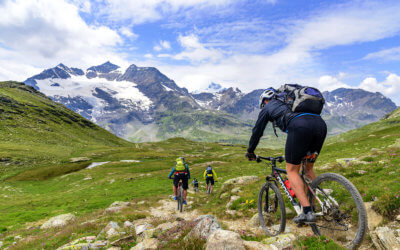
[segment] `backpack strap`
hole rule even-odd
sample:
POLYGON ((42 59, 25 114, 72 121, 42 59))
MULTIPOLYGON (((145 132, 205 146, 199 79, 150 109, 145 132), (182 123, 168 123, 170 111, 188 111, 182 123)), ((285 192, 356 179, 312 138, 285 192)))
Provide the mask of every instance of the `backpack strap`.
POLYGON ((274 120, 272 124, 275 136, 278 137, 276 130, 276 121, 274 120))

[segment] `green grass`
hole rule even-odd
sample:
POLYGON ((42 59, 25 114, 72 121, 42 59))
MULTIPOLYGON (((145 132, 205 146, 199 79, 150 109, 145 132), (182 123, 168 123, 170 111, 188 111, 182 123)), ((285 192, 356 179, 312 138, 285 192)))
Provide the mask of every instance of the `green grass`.
MULTIPOLYGON (((32 240, 24 248, 39 248, 45 242, 49 249, 62 245, 71 240, 71 232, 76 233, 74 239, 87 233, 96 234, 110 217, 101 217, 103 224, 84 227, 69 227, 59 235, 37 229, 37 225, 53 216, 70 212, 76 214, 81 222, 88 220, 115 201, 138 201, 145 200, 153 203, 160 199, 165 199, 172 191, 172 182, 167 177, 176 156, 185 156, 190 167, 192 176, 200 180, 200 193, 193 195, 194 201, 193 209, 197 209, 203 213, 212 213, 220 218, 235 219, 224 211, 234 186, 221 187, 224 181, 236 177, 246 175, 255 175, 260 177, 258 181, 241 187, 240 198, 230 207, 239 212, 238 216, 248 218, 255 214, 258 191, 264 181, 266 175, 270 174, 270 168, 262 163, 248 162, 245 158, 246 146, 203 142, 195 142, 179 138, 153 143, 145 143, 135 144, 127 142, 113 135, 47 98, 31 88, 14 82, 2 82, 0 86, 0 137, 0 167, 0 238, 6 245, 11 244, 15 235, 22 234, 24 238, 32 236, 32 240), (211 196, 204 195, 203 171, 208 164, 212 164, 218 175, 219 179, 211 196), (72 157, 87 157, 92 160, 80 163, 69 163, 72 157), (110 161, 110 163, 90 169, 84 169, 89 163, 110 161), (140 160, 133 163, 119 162, 122 160, 140 160), (228 196, 220 198, 226 192, 228 196)), ((396 110, 391 116, 385 119, 327 140, 316 165, 317 173, 335 172, 343 175, 355 184, 365 201, 376 200, 373 205, 379 213, 390 219, 400 209, 400 181, 398 181, 400 160, 400 147, 398 140, 400 133, 400 119, 396 110), (365 165, 360 163, 342 167, 335 159, 353 157, 369 162, 365 165), (359 174, 356 170, 365 170, 365 174, 359 174)), ((259 148, 256 153, 266 156, 283 154, 283 149, 259 148)), ((138 209, 139 214, 129 214, 133 219, 146 213, 146 206, 138 209)), ((122 221, 130 212, 125 212, 120 219, 122 221)))

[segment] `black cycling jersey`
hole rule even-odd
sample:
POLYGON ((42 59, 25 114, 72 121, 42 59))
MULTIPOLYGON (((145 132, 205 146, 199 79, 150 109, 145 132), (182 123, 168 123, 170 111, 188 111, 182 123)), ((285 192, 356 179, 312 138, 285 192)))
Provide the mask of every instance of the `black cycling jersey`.
POLYGON ((269 121, 270 122, 275 122, 275 125, 280 128, 284 132, 286 132, 286 126, 291 120, 300 113, 290 113, 286 104, 280 100, 272 99, 268 103, 264 105, 263 109, 259 113, 258 119, 252 131, 252 135, 249 143, 248 152, 254 152, 254 151, 258 144, 269 121), (285 118, 285 114, 289 115, 285 118))

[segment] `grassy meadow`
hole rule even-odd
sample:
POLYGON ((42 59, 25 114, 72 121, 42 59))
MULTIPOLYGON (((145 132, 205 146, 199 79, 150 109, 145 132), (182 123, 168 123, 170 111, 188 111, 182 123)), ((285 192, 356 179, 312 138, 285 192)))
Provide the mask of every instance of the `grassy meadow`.
MULTIPOLYGON (((245 159, 246 145, 195 142, 180 138, 175 138, 160 142, 135 144, 122 140, 49 99, 31 88, 12 82, 0 83, 0 234, 0 240, 6 246, 12 244, 16 235, 21 235, 26 240, 17 246, 21 248, 43 248, 52 249, 81 236, 98 234, 107 222, 111 220, 122 222, 127 219, 141 218, 148 213, 149 206, 155 205, 160 199, 167 199, 172 192, 172 181, 167 178, 177 156, 184 156, 189 165, 192 175, 201 181, 200 189, 204 186, 202 174, 208 164, 213 166, 219 178, 213 196, 206 196, 203 192, 192 195, 194 202, 191 209, 197 209, 201 212, 213 214, 219 218, 234 219, 239 216, 249 218, 256 212, 256 202, 258 191, 270 169, 262 163, 249 162, 245 159), (258 175, 260 180, 241 188, 239 194, 241 198, 233 203, 229 209, 240 211, 236 216, 225 213, 226 205, 229 201, 233 186, 226 186, 222 189, 223 182, 231 178, 245 175, 258 175), (75 213, 78 222, 63 229, 41 230, 37 227, 50 217, 65 213, 75 213), (101 211, 115 201, 132 201, 136 203, 133 209, 120 214, 103 215, 101 211), (91 162, 109 162, 103 165, 92 168, 86 168, 91 162), (72 162, 75 157, 83 157, 80 162, 72 162), (96 218, 97 223, 83 223, 96 218), (136 204, 140 201, 147 201, 144 205, 136 204), (134 160, 140 162, 126 162, 126 160, 134 160)), ((340 173, 353 182, 363 196, 364 201, 374 201, 374 208, 389 221, 400 211, 400 181, 398 177, 400 173, 400 109, 380 121, 340 135, 327 140, 316 165, 317 173, 330 172, 340 173), (357 158, 348 165, 337 159, 357 158)), ((284 154, 283 149, 260 148, 255 153, 265 156, 284 154)))

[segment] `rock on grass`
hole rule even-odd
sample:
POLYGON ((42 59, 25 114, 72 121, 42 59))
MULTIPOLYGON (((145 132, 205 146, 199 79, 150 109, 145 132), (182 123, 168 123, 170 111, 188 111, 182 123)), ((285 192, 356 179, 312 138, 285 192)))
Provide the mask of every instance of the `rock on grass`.
POLYGON ((73 214, 69 213, 68 214, 64 214, 53 217, 44 223, 40 228, 42 229, 46 229, 56 227, 62 227, 67 225, 71 220, 75 219, 75 217, 73 214))

